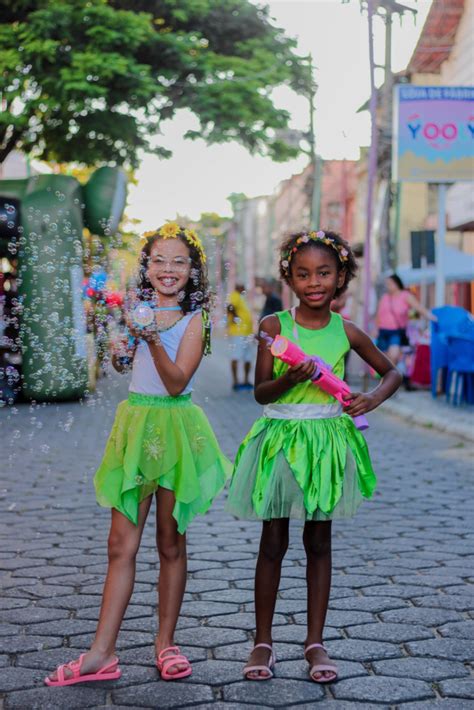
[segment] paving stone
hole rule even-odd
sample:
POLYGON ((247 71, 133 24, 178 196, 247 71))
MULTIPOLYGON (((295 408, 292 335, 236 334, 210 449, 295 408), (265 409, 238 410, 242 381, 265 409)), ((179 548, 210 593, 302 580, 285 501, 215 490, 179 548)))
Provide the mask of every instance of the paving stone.
POLYGON ((4 610, 21 608, 29 605, 31 603, 27 600, 19 599, 3 597, 2 599, 0 596, 0 609, 4 610))
POLYGON ((431 658, 439 658, 451 660, 472 661, 474 658, 474 640, 465 640, 461 643, 456 639, 443 638, 431 640, 415 642, 410 642, 407 646, 409 653, 416 656, 425 656, 431 658))
POLYGON ((200 683, 212 686, 220 686, 230 683, 237 682, 242 680, 242 664, 237 662, 218 660, 208 660, 193 664, 193 673, 185 682, 200 683))
POLYGON ((384 623, 365 624, 358 626, 348 626, 346 630, 349 637, 359 639, 375 640, 402 643, 401 642, 433 638, 433 631, 425 627, 410 624, 384 623))
POLYGON ((394 659, 374 662, 372 665, 376 673, 385 676, 405 678, 412 678, 432 682, 436 682, 448 678, 459 678, 469 675, 469 671, 462 663, 453 661, 442 660, 431 658, 425 658, 406 657, 394 659))
POLYGON ((27 634, 33 634, 45 636, 70 636, 81 635, 94 632, 96 628, 96 622, 77 619, 64 619, 60 621, 46 622, 25 626, 25 630, 27 634))
POLYGON ((222 644, 233 643, 246 640, 247 636, 244 630, 201 627, 198 629, 187 629, 176 632, 176 641, 180 644, 194 646, 201 646, 211 648, 222 644))
POLYGON ((351 660, 361 662, 373 661, 378 659, 398 657, 400 654, 400 650, 398 646, 394 644, 383 642, 358 640, 352 639, 346 639, 342 640, 334 640, 327 646, 329 654, 332 658, 337 659, 351 660))
POLYGON ((435 608, 430 608, 410 607, 410 608, 391 610, 381 613, 380 616, 383 621, 402 623, 410 623, 431 626, 436 626, 451 621, 456 621, 463 618, 457 611, 447 609, 435 608))
MULTIPOLYGON (((273 640, 276 641, 289 642, 303 644, 306 634, 306 626, 302 624, 286 624, 288 625, 274 626, 272 632, 273 640)), ((342 637, 341 631, 336 628, 327 627, 325 630, 325 641, 334 639, 338 639, 342 637)))
POLYGON ((20 609, 12 609, 0 612, 0 621, 11 621, 17 624, 34 624, 35 622, 46 621, 55 621, 58 619, 68 619, 68 612, 61 609, 44 609, 41 607, 35 606, 31 606, 20 609))
POLYGON ((401 684, 399 678, 369 676, 344 680, 333 685, 333 692, 337 700, 343 699, 357 701, 379 702, 383 700, 386 704, 389 698, 391 704, 405 701, 434 698, 435 695, 429 684, 419 680, 407 679, 401 684))
POLYGON ((417 606, 455 610, 462 611, 474 611, 474 595, 449 595, 441 593, 437 595, 417 596, 412 599, 417 606))
POLYGON ((449 623, 440 627, 438 630, 441 635, 445 637, 465 639, 474 639, 474 620, 467 620, 463 621, 449 623))
POLYGON ((473 677, 468 679, 456 680, 446 680, 440 683, 439 684, 440 691, 443 696, 457 698, 474 699, 474 681, 473 677))
MULTIPOLYGON (((213 626, 247 630, 253 630, 255 627, 255 617, 254 613, 238 612, 240 613, 212 616, 209 620, 209 626, 213 626)), ((277 625, 286 623, 286 618, 280 614, 274 614, 274 624, 277 625)))
POLYGON ((376 613, 393 609, 404 608, 407 606, 407 602, 402 599, 398 599, 394 597, 360 597, 358 596, 331 600, 330 605, 330 609, 362 611, 376 613))
POLYGON ((235 615, 238 608, 235 604, 201 601, 184 602, 181 612, 184 616, 209 617, 220 614, 225 615, 235 615))
MULTIPOLYGON (((205 592, 200 595, 201 599, 209 601, 214 601, 231 602, 237 604, 253 603, 253 591, 251 590, 228 589, 214 592, 205 592)), ((280 603, 277 600, 277 605, 280 603)))
POLYGON ((29 690, 24 690, 10 693, 4 706, 8 710, 73 710, 85 708, 94 708, 105 703, 106 693, 106 689, 87 687, 81 685, 72 687, 58 688, 39 687, 29 690))
POLYGON ((126 706, 159 708, 186 707, 199 702, 213 700, 213 694, 211 688, 204 685, 182 683, 178 681, 158 681, 155 683, 148 683, 114 691, 112 693, 112 698, 115 704, 121 704, 126 706))
POLYGON ((58 637, 30 636, 25 636, 17 634, 16 636, 0 637, 0 653, 20 653, 58 647, 62 645, 62 638, 58 637))
POLYGON ((43 680, 43 675, 39 672, 25 673, 25 670, 21 668, 11 667, 5 667, 0 674, 0 693, 16 690, 21 690, 34 687, 43 680))
POLYGON ((409 703, 404 703, 399 706, 401 710, 432 710, 433 708, 436 710, 474 710, 474 700, 465 700, 457 699, 453 700, 445 699, 438 699, 436 700, 424 701, 409 703))
POLYGON ((288 707, 289 703, 302 702, 315 702, 325 697, 324 689, 311 681, 298 681, 275 678, 268 682, 252 682, 244 681, 223 687, 223 696, 225 701, 238 701, 258 707, 262 705, 272 707, 288 707))
MULTIPOLYGON (((326 624, 329 627, 335 627, 337 628, 366 623, 372 623, 376 620, 374 615, 366 612, 352 611, 342 611, 331 609, 330 608, 327 615, 326 624)), ((305 624, 307 623, 307 615, 306 614, 298 614, 294 615, 295 622, 305 624)))

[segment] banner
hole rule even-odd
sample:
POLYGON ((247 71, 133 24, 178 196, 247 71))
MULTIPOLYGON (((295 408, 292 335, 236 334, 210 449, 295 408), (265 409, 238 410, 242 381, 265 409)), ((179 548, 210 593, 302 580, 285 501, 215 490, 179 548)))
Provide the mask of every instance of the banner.
POLYGON ((402 84, 394 87, 393 168, 393 181, 444 183, 474 180, 474 87, 436 86, 421 86, 402 84))

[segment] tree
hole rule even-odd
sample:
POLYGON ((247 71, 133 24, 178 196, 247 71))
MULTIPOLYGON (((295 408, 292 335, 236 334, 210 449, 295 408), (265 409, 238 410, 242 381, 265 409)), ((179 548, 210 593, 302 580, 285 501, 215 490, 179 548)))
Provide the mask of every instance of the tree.
POLYGON ((267 154, 276 160, 286 160, 298 151, 277 138, 274 132, 287 126, 290 114, 275 105, 272 95, 274 88, 285 83, 298 92, 306 92, 310 80, 307 62, 295 54, 295 42, 271 24, 267 9, 255 6, 248 0, 55 0, 0 0, 0 93, 3 111, 0 117, 0 162, 16 147, 47 160, 95 165, 103 163, 137 166, 141 149, 169 158, 169 148, 156 144, 162 120, 172 118, 178 109, 188 108, 199 118, 200 128, 185 134, 187 138, 203 137, 209 144, 236 140, 253 152, 267 154))

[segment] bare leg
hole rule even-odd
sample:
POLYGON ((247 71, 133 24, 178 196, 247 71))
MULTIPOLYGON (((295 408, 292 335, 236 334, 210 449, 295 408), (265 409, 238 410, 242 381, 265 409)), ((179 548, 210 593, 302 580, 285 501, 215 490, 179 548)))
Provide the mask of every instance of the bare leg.
MULTIPOLYGON (((331 581, 331 521, 316 522, 310 521, 305 524, 303 538, 307 559, 308 619, 308 629, 305 647, 315 643, 323 643, 323 632, 329 600, 331 581)), ((306 657, 311 667, 317 663, 331 663, 324 649, 311 649, 306 657)), ((316 679, 331 677, 332 673, 328 671, 314 673, 316 679)))
POLYGON ((386 353, 388 358, 389 358, 394 365, 395 366, 397 366, 401 359, 402 352, 400 346, 396 345, 391 345, 386 353))
POLYGON ((249 378, 250 374, 251 366, 251 362, 247 361, 244 364, 244 373, 245 379, 244 381, 246 385, 250 384, 249 378))
MULTIPOLYGON (((160 561, 160 571, 158 587, 159 602, 158 606, 159 626, 158 634, 155 643, 157 655, 164 649, 174 644, 174 635, 185 590, 187 566, 186 543, 186 535, 178 533, 177 523, 172 514, 175 503, 174 492, 161 487, 157 490, 157 545, 160 561)), ((186 669, 186 664, 178 664, 168 669, 169 673, 173 674, 186 669)))
POLYGON ((232 374, 233 384, 235 387, 238 383, 238 361, 236 360, 232 360, 231 363, 231 370, 232 374))
MULTIPOLYGON (((272 644, 272 623, 281 574, 281 566, 288 547, 289 535, 289 522, 287 518, 263 521, 262 533, 255 577, 255 595, 256 627, 255 644, 261 643, 272 644)), ((252 652, 248 660, 248 665, 261 665, 268 664, 269 658, 269 651, 263 647, 252 652)), ((251 679, 259 675, 269 675, 261 671, 248 674, 251 679)))
MULTIPOLYGON (((108 553, 109 561, 106 579, 104 585, 100 614, 95 636, 90 651, 86 653, 81 668, 82 674, 93 673, 114 659, 115 645, 121 624, 132 593, 135 579, 135 561, 152 498, 150 496, 141 503, 139 509, 137 527, 118 511, 112 508, 111 517, 111 525, 108 542, 108 553)), ((65 674, 66 678, 72 675, 66 668, 65 674)), ((49 677, 55 681, 56 672, 49 677)))

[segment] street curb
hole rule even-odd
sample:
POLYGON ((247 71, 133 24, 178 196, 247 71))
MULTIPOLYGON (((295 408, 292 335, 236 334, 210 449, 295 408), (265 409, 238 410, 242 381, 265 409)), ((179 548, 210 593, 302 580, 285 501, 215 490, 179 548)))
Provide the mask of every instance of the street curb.
POLYGON ((422 412, 413 410, 413 408, 395 400, 390 400, 385 402, 381 406, 381 411, 391 415, 397 416, 405 421, 412 422, 418 426, 425 428, 433 428, 451 435, 457 436, 470 442, 474 442, 474 420, 472 427, 458 422, 451 422, 444 417, 436 413, 427 415, 422 412))

